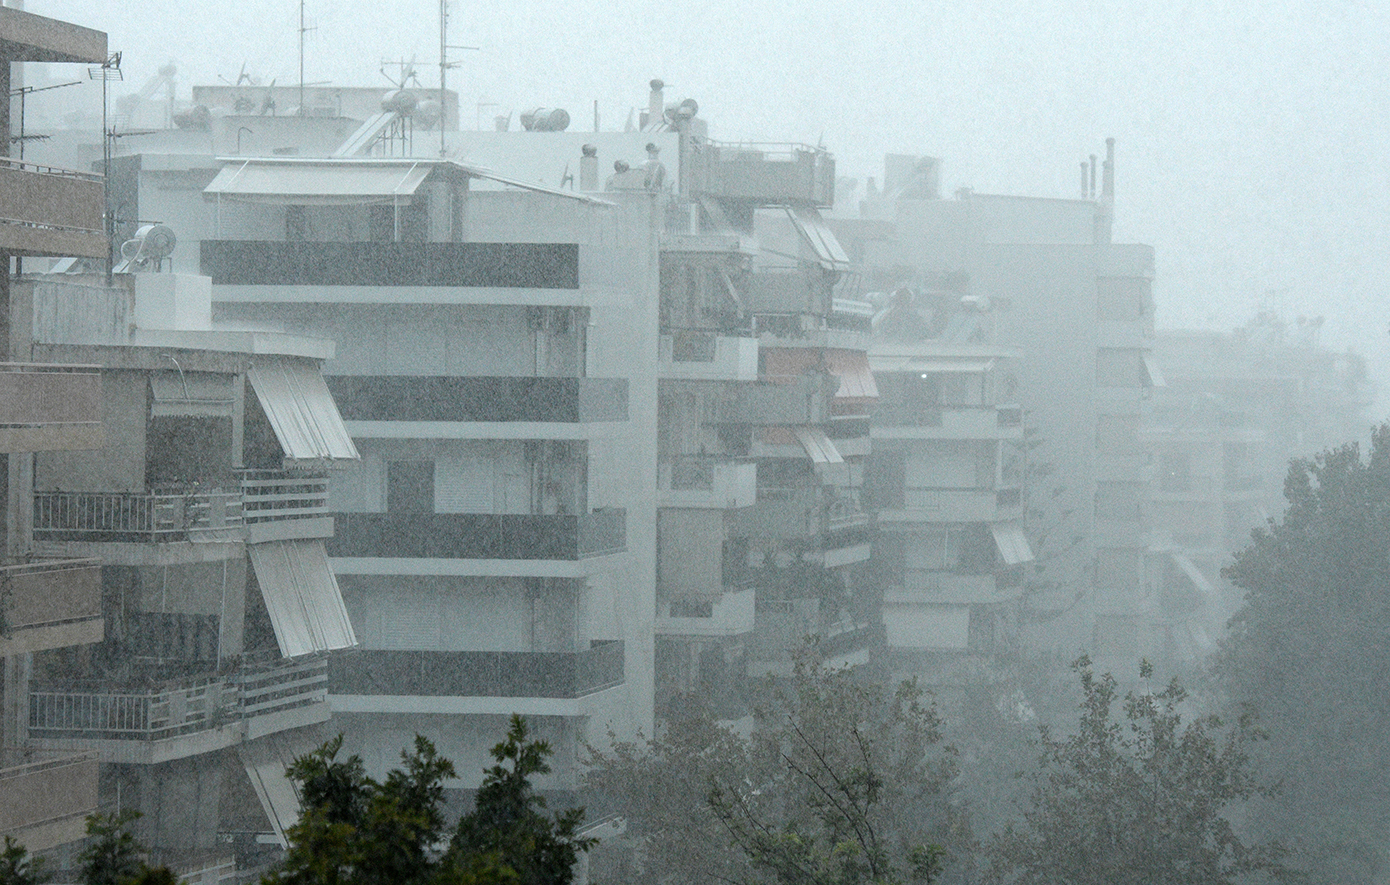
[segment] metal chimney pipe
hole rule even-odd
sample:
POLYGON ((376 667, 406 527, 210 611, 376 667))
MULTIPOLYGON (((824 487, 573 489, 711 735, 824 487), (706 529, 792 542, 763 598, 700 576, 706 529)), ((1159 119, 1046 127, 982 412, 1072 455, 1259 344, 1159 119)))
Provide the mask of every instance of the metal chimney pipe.
POLYGON ((1113 206, 1114 194, 1115 138, 1106 138, 1106 159, 1104 163, 1101 200, 1107 207, 1113 206))
POLYGON ((663 96, 664 84, 661 79, 652 79, 649 84, 650 88, 647 123, 645 128, 655 128, 664 120, 664 100, 663 96))

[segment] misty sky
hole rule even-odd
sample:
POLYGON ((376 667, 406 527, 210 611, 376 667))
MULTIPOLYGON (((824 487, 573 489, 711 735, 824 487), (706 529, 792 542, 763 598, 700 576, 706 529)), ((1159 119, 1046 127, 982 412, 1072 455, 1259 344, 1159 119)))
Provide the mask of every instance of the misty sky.
MULTIPOLYGON (((495 114, 538 106, 567 107, 579 128, 591 127, 595 99, 605 128, 621 127, 631 108, 645 104, 647 80, 657 75, 672 85, 667 99, 696 98, 717 139, 822 142, 837 154, 841 175, 880 176, 884 152, 925 153, 943 158, 943 188, 1069 197, 1077 196, 1080 160, 1118 138, 1116 239, 1152 243, 1158 250, 1159 325, 1231 327, 1266 305, 1288 316, 1326 314, 1325 342, 1367 354, 1377 380, 1390 396, 1390 249, 1384 244, 1390 221, 1390 2, 1145 3, 960 0, 932 5, 902 0, 778 3, 684 0, 667 6, 626 0, 603 2, 455 3, 451 5, 449 42, 482 48, 460 53, 449 83, 461 93, 463 125, 495 114)), ((169 60, 180 68, 180 88, 235 77, 243 64, 264 82, 297 83, 299 2, 291 0, 27 0, 27 10, 101 28, 125 54, 126 88, 135 89, 169 60)), ((306 81, 389 86, 378 70, 381 60, 415 57, 425 85, 438 85, 438 0, 307 0, 306 81)))

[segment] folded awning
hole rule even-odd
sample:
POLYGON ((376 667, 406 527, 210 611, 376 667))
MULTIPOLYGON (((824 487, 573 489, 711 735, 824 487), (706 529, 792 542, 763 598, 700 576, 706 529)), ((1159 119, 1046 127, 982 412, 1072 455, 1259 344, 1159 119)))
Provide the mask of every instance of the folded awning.
POLYGON ((233 376, 198 372, 157 372, 150 376, 152 397, 150 417, 232 417, 235 405, 233 376))
POLYGON ((436 164, 426 161, 338 161, 308 162, 300 160, 249 159, 226 165, 203 191, 206 197, 279 205, 355 205, 375 203, 409 204, 416 191, 436 164))
POLYGON ((356 646, 356 639, 336 579, 330 567, 323 542, 319 540, 290 540, 247 545, 247 549, 282 655, 290 657, 356 646))
POLYGON ((318 368, 308 363, 284 358, 262 358, 246 373, 256 396, 271 425, 288 461, 333 465, 334 462, 357 461, 360 457, 318 368))
POLYGON ((285 772, 297 756, 307 755, 315 749, 315 734, 302 732, 296 733, 283 733, 270 735, 238 745, 237 753, 279 843, 283 847, 287 844, 285 831, 297 822, 301 813, 301 800, 293 783, 285 772))
POLYGON ((843 463, 844 459, 834 444, 820 428, 811 426, 792 427, 792 432, 813 462, 817 464, 834 464, 843 463))
POLYGON ((1186 554, 1180 551, 1170 551, 1169 555, 1171 559, 1190 580, 1198 591, 1209 600, 1218 600, 1218 592, 1212 583, 1191 560, 1186 554))
POLYGON ((840 379, 840 384, 835 395, 835 400, 848 401, 863 404, 871 404, 878 401, 879 393, 866 352, 828 348, 824 353, 825 362, 829 371, 840 379))
POLYGON ((872 355, 869 360, 874 371, 881 373, 915 373, 929 375, 959 373, 978 374, 988 372, 994 368, 997 359, 991 357, 941 358, 937 359, 916 357, 890 356, 882 356, 872 355))
POLYGON ((1151 354, 1146 353, 1142 355, 1142 359, 1144 374, 1144 387, 1166 387, 1166 381, 1163 374, 1156 361, 1151 354))
POLYGON ((787 207, 786 211, 801 237, 810 247, 822 267, 828 270, 846 270, 849 265, 849 259, 838 240, 815 209, 800 207, 787 207))
POLYGON ((1021 527, 1015 523, 995 523, 990 526, 994 538, 1001 558, 1006 565, 1016 565, 1034 560, 1034 555, 1021 527))

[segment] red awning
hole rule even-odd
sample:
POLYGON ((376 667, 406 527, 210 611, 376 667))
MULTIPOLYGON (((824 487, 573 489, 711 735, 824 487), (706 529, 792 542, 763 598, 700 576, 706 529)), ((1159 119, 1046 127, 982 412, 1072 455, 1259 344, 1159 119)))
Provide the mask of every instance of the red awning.
POLYGON ((875 380, 869 365, 867 354, 862 351, 827 349, 824 353, 827 369, 840 379, 840 385, 835 396, 837 401, 852 402, 856 404, 872 404, 877 402, 879 395, 875 380))

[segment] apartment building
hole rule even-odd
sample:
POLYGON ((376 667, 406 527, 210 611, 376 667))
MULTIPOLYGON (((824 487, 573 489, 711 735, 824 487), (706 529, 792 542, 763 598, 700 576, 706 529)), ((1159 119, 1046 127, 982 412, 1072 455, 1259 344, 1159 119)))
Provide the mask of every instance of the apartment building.
POLYGON ((1240 597, 1221 579, 1220 570, 1250 539, 1250 532, 1284 511, 1283 482, 1290 458, 1313 456, 1326 449, 1365 439, 1371 422, 1366 412, 1374 396, 1360 356, 1331 351, 1317 341, 1322 320, 1301 318, 1293 324, 1266 310, 1231 332, 1160 330, 1154 339, 1153 356, 1169 382, 1156 392, 1141 434, 1155 471, 1152 499, 1154 589, 1168 623, 1168 654, 1180 660, 1195 660, 1211 649, 1230 615, 1239 607, 1240 597))
POLYGON ((1024 528, 1022 407, 1010 399, 1018 351, 991 344, 993 318, 972 295, 947 289, 897 289, 877 316, 870 360, 882 397, 872 425, 873 448, 864 490, 879 526, 873 557, 876 582, 882 587, 887 665, 898 678, 916 677, 948 701, 950 689, 981 676, 982 663, 1017 656, 1024 566, 1034 558, 1024 528))
POLYGON ((875 290, 945 288, 967 293, 992 314, 994 343, 1020 352, 1004 395, 1022 405, 1027 454, 1024 480, 1030 513, 1024 523, 1036 557, 1026 580, 1022 616, 1026 643, 1068 653, 1087 647, 1100 666, 1127 671, 1137 657, 1147 654, 1157 613, 1144 584, 1149 469, 1139 441, 1140 419, 1151 390, 1163 382, 1151 357, 1153 253, 1151 247, 1112 243, 1114 143, 1101 169, 1090 168, 1080 199, 1046 199, 980 194, 963 188, 952 200, 939 196, 939 163, 931 158, 889 156, 883 190, 865 200, 858 215, 838 213, 832 224, 875 290))
MULTIPOLYGON (((11 319, 11 269, 19 261, 57 255, 106 256, 108 243, 102 231, 103 185, 98 177, 19 161, 9 155, 13 144, 9 99, 4 100, 0 131, 0 247, 4 266, 0 279, 0 497, 5 509, 0 525, 0 822, 0 835, 16 838, 31 851, 42 851, 83 837, 85 815, 97 808, 98 761, 92 753, 39 750, 26 740, 29 680, 35 655, 90 646, 104 636, 100 561, 88 558, 43 558, 35 556, 28 524, 35 452, 90 450, 103 444, 102 378, 96 366, 35 362, 28 348, 27 328, 11 319)), ((23 62, 102 65, 107 59, 106 34, 6 7, 0 9, 0 83, 6 96, 21 87, 23 62)))

